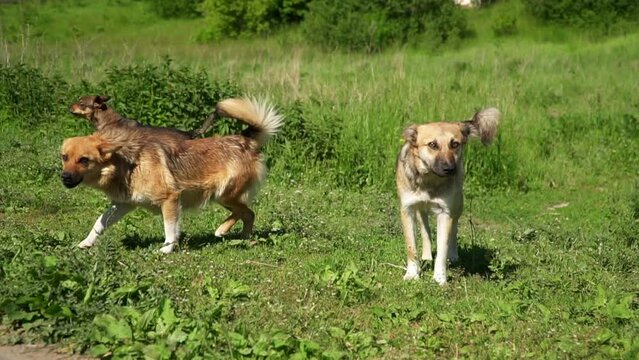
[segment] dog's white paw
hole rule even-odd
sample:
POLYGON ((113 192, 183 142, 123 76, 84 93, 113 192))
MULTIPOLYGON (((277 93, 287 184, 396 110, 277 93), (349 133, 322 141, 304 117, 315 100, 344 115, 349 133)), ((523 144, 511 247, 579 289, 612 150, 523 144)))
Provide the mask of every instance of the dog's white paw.
POLYGON ((439 272, 435 272, 433 276, 433 279, 440 285, 445 285, 447 281, 447 278, 446 273, 439 272))
POLYGON ((94 241, 88 240, 90 239, 85 239, 76 246, 83 249, 92 247, 94 245, 94 241))
POLYGON ((160 252, 165 253, 163 254, 168 254, 172 252, 174 250, 175 244, 166 244, 168 245, 164 245, 160 250, 160 252))
POLYGON ((419 273, 411 273, 407 272, 402 279, 407 281, 410 280, 418 280, 420 277, 419 273))
POLYGON ((226 235, 227 235, 228 232, 223 230, 219 228, 215 231, 215 236, 218 237, 222 237, 226 235))
POLYGON ((428 253, 424 254, 422 254, 421 260, 424 261, 432 261, 433 259, 432 254, 428 253))
POLYGON ((420 271, 419 266, 415 263, 409 263, 407 266, 407 270, 403 278, 405 280, 415 280, 419 279, 420 275, 420 271))

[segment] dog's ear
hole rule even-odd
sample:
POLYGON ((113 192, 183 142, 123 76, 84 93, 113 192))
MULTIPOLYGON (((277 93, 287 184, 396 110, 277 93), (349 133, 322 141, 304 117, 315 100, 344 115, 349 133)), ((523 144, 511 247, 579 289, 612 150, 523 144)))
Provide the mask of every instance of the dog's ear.
POLYGON ((403 131, 403 137, 406 142, 412 146, 416 146, 417 140, 417 125, 414 124, 409 126, 403 131))
POLYGON ((465 140, 469 137, 479 137, 484 145, 490 144, 495 137, 501 116, 501 112, 495 108, 488 108, 476 113, 471 120, 465 121, 460 123, 465 140))
POLYGON ((95 97, 94 102, 94 108, 102 110, 106 110, 107 107, 106 103, 110 98, 109 96, 103 95, 99 95, 95 97))
POLYGON ((122 145, 106 142, 101 142, 97 147, 98 150, 100 154, 102 161, 106 161, 110 159, 114 153, 121 149, 122 145))

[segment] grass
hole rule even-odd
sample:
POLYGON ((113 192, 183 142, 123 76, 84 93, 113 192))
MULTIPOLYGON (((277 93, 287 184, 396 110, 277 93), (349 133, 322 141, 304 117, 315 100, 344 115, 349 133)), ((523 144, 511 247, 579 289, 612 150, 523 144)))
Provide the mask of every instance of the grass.
MULTIPOLYGON (((48 75, 61 74, 68 82, 99 82, 108 67, 157 62, 168 53, 177 64, 208 71, 212 80, 231 80, 250 93, 267 94, 288 114, 300 111, 313 136, 312 144, 301 140, 267 148, 267 155, 278 156, 256 203, 256 235, 248 241, 214 237, 213 230, 227 215, 219 206, 185 215, 180 251, 167 257, 158 253, 163 237, 160 216, 137 210, 107 232, 95 248, 82 252, 75 247, 107 204, 103 195, 85 188, 66 190, 60 184, 57 148, 65 137, 89 132, 88 127, 60 112, 27 127, 0 110, 0 238, 0 338, 3 343, 43 341, 99 356, 166 358, 223 357, 407 358, 412 357, 477 358, 543 357, 554 358, 634 358, 639 351, 638 223, 639 211, 637 120, 639 115, 635 74, 639 65, 638 33, 591 42, 569 31, 558 40, 550 30, 519 23, 520 33, 506 38, 490 35, 492 14, 511 9, 495 6, 473 18, 478 37, 458 47, 433 51, 408 47, 374 55, 326 53, 291 40, 295 35, 203 45, 192 42, 199 20, 160 20, 142 11, 143 2, 93 1, 91 7, 47 5, 37 9, 41 17, 24 43, 3 27, 3 64, 11 66, 24 59, 48 75), (466 208, 460 226, 460 264, 453 266, 449 285, 440 288, 431 280, 429 267, 421 281, 401 282, 405 254, 393 184, 393 165, 405 124, 443 119, 462 119, 486 105, 496 105, 505 113, 498 143, 488 149, 474 143, 467 150, 466 208), (332 152, 323 160, 295 156, 313 146, 332 152), (62 24, 71 18, 79 30, 73 35, 62 24)), ((0 20, 13 19, 18 6, 1 6, 0 20)))

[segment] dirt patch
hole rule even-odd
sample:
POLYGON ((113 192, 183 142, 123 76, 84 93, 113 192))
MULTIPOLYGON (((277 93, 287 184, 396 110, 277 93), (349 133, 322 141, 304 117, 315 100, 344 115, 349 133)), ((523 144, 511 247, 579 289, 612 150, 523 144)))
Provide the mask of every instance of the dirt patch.
POLYGON ((0 360, 85 360, 89 359, 88 357, 76 355, 72 355, 61 353, 59 349, 51 346, 41 345, 15 345, 11 346, 0 346, 0 360))

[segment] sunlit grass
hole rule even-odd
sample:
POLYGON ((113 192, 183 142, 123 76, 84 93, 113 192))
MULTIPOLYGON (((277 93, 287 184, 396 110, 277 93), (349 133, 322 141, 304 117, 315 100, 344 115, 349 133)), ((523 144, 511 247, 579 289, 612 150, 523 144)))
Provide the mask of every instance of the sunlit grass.
MULTIPOLYGON (((206 44, 194 43, 200 20, 159 20, 140 2, 95 1, 79 6, 46 5, 31 29, 5 30, 17 23, 16 8, 1 7, 0 62, 9 67, 24 61, 50 75, 59 74, 68 82, 100 82, 109 67, 161 63, 167 55, 176 65, 205 70, 212 80, 230 80, 250 94, 266 95, 284 112, 300 111, 314 132, 313 144, 297 138, 293 148, 267 147, 267 156, 280 155, 256 201, 256 235, 248 241, 213 237, 215 226, 227 216, 220 206, 185 215, 181 250, 165 258, 157 253, 163 237, 160 217, 138 210, 108 231, 94 249, 79 252, 75 247, 107 204, 103 194, 84 188, 65 190, 58 181, 58 148, 63 138, 89 129, 71 125, 68 115, 28 128, 0 111, 0 305, 1 342, 27 341, 68 342, 82 352, 99 343, 123 351, 137 340, 154 347, 168 344, 163 337, 107 342, 95 334, 94 319, 109 313, 119 320, 127 305, 141 312, 157 308, 165 297, 171 300, 178 319, 170 332, 208 329, 200 354, 229 358, 267 346, 257 340, 263 336, 271 341, 277 332, 318 344, 317 358, 387 358, 634 357, 639 352, 637 301, 637 209, 638 108, 639 34, 593 40, 572 31, 541 28, 526 18, 518 19, 518 34, 496 38, 490 25, 500 14, 517 8, 509 2, 468 14, 478 36, 451 48, 404 47, 373 55, 324 51, 301 43, 295 31, 270 37, 206 44), (442 289, 432 281, 429 267, 419 282, 403 282, 401 268, 405 257, 393 180, 395 158, 401 145, 400 132, 407 124, 438 120, 464 120, 484 106, 498 106, 504 114, 498 141, 489 148, 473 143, 467 149, 466 206, 460 229, 461 264, 452 267, 451 283, 442 289), (17 294, 38 313, 38 323, 12 319, 26 314, 10 311, 16 299, 5 294, 17 294), (295 155, 318 145, 335 155, 324 161, 295 155), (49 305, 69 306, 72 317, 45 317, 49 305), (59 263, 53 268, 38 263, 50 255, 59 263), (237 290, 241 297, 211 296, 237 290), (223 308, 217 316, 202 315, 218 306, 223 308), (37 296, 55 293, 44 306, 37 296), (232 281, 248 286, 246 296, 232 281), (94 289, 88 301, 83 301, 92 282, 94 289)), ((278 349, 280 357, 291 357, 302 345, 289 341, 278 349)))

